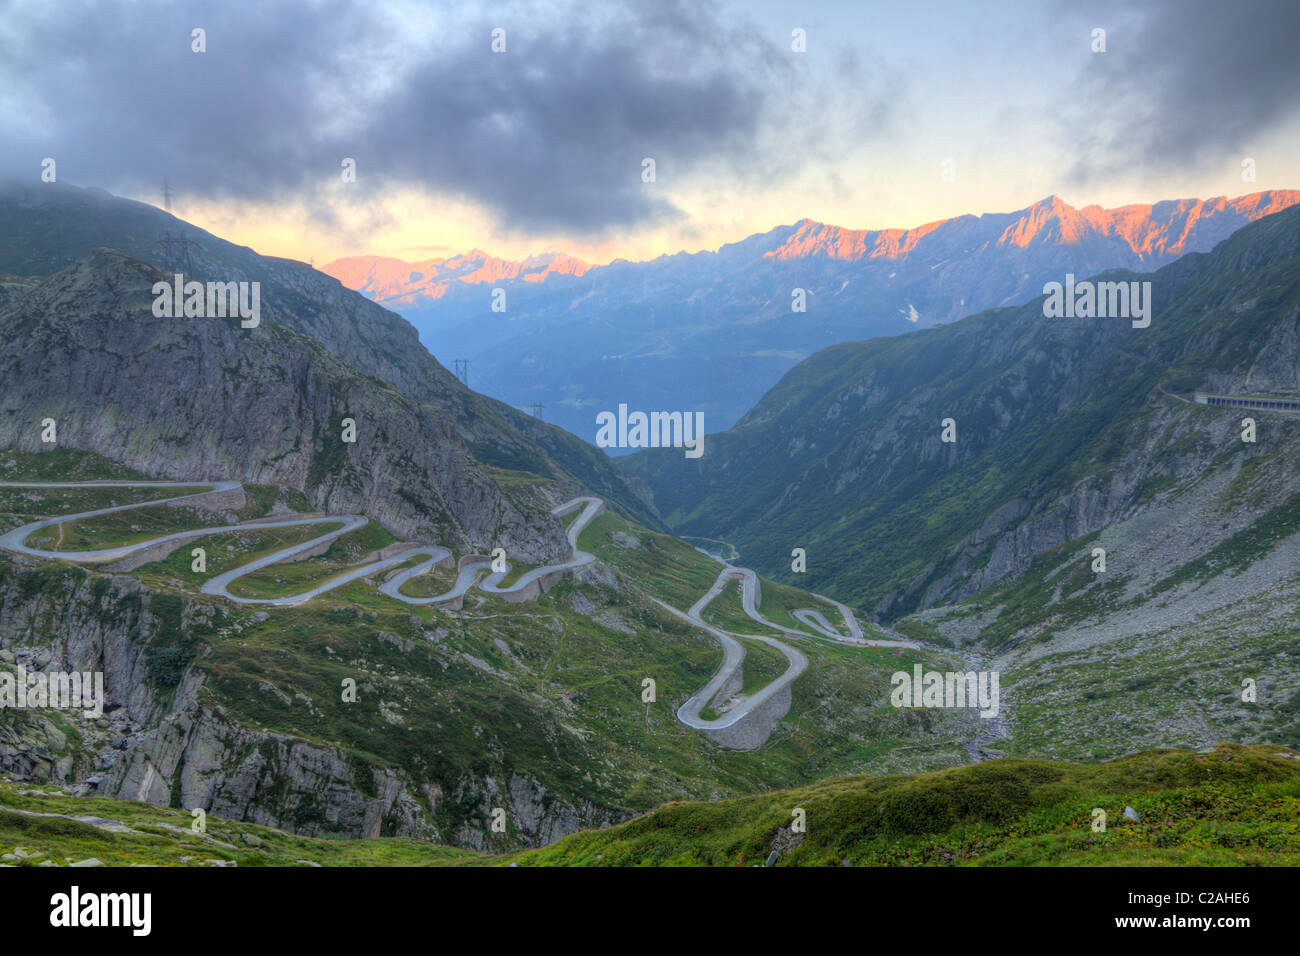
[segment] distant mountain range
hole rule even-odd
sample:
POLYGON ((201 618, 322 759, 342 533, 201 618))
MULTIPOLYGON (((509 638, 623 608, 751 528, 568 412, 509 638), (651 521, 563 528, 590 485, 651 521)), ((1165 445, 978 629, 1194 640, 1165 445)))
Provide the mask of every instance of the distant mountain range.
POLYGON ((596 414, 624 403, 639 409, 703 411, 710 432, 732 425, 797 361, 828 345, 944 323, 991 307, 1018 304, 1040 294, 1045 282, 1117 268, 1151 272, 1188 252, 1205 251, 1250 222, 1300 202, 1298 190, 1273 190, 1236 198, 1188 199, 1104 209, 1095 205, 1077 209, 1052 196, 1018 212, 960 216, 910 229, 856 230, 805 220, 705 252, 595 266, 556 252, 519 261, 497 259, 479 250, 453 257, 412 262, 366 255, 333 261, 322 270, 381 304, 400 311, 418 329, 422 342, 448 365, 453 358, 469 358, 471 386, 519 407, 540 401, 545 417, 592 441, 596 414), (805 290, 806 312, 792 312, 794 289, 805 290), (493 289, 505 290, 505 312, 492 311, 493 289))
MULTIPOLYGON (((1225 565, 1211 556, 1236 534, 1254 561, 1298 531, 1300 426, 1284 413, 1215 408, 1192 401, 1197 391, 1294 399, 1300 388, 1300 207, 1252 223, 1207 254, 1191 254, 1149 275, 1155 314, 1149 328, 1136 329, 1124 318, 1046 319, 1040 301, 986 312, 940 328, 827 348, 796 366, 734 428, 706 438, 707 453, 697 461, 654 449, 621 459, 626 470, 650 483, 662 518, 678 533, 725 540, 753 567, 845 599, 886 618, 963 600, 1025 574, 1044 555, 1069 544, 1056 560, 1087 569, 1085 538, 1100 533, 1110 555, 1107 582, 1130 581, 1125 600, 1166 589, 1187 566, 1214 573, 1225 565), (808 553, 807 573, 790 574, 790 554, 798 546, 808 553), (1258 435, 1243 443, 1241 418, 1259 418, 1258 435), (943 442, 943 421, 955 422, 954 442, 943 442)), ((1138 275, 1111 270, 1105 278, 1136 280, 1138 275)), ((1247 593, 1244 579, 1234 584, 1236 601, 1247 593)))
POLYGON ((363 292, 373 300, 382 302, 392 308, 419 304, 422 300, 442 298, 450 287, 458 283, 468 284, 493 283, 516 279, 527 282, 540 282, 552 275, 582 276, 593 266, 563 253, 546 253, 520 261, 502 260, 475 248, 467 253, 447 258, 435 258, 413 262, 387 257, 363 256, 340 258, 321 269, 341 281, 346 287, 363 292))

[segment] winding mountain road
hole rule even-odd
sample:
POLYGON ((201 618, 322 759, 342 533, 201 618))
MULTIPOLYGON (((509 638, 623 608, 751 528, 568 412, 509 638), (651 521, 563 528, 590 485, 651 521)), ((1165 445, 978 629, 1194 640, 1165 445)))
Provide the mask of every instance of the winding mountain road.
MULTIPOLYGON (((203 489, 182 494, 41 519, 0 534, 0 549, 27 556, 89 564, 111 562, 174 542, 179 544, 213 534, 327 524, 338 526, 312 539, 280 549, 206 580, 199 590, 244 605, 286 606, 300 604, 359 579, 367 578, 421 556, 426 559, 377 585, 380 593, 411 605, 433 605, 461 599, 475 584, 482 593, 526 599, 540 593, 545 578, 590 564, 596 557, 578 548, 578 537, 606 507, 597 497, 577 497, 551 509, 559 517, 582 507, 566 531, 572 554, 566 561, 528 570, 513 585, 500 584, 511 571, 493 572, 491 559, 481 555, 462 556, 455 581, 450 589, 436 596, 414 597, 402 593, 403 584, 453 557, 451 550, 438 545, 418 545, 338 574, 317 586, 291 596, 271 598, 247 597, 230 593, 229 587, 241 577, 323 546, 365 525, 369 519, 360 515, 322 515, 241 522, 177 532, 126 545, 93 550, 55 551, 27 546, 30 536, 48 527, 140 508, 160 506, 243 489, 238 481, 200 482, 160 481, 89 481, 81 482, 0 482, 0 488, 52 489, 91 488, 203 489)), ((817 638, 855 646, 918 647, 912 642, 866 640, 850 608, 828 598, 821 599, 838 608, 850 636, 843 636, 818 609, 800 609, 790 612, 812 632, 791 631, 769 620, 758 609, 762 587, 754 570, 724 563, 711 588, 686 612, 654 598, 666 611, 711 635, 724 650, 723 662, 708 683, 680 706, 676 715, 683 725, 714 734, 734 729, 793 683, 808 667, 809 660, 803 652, 768 634, 731 634, 703 621, 702 612, 732 580, 740 580, 743 611, 761 627, 780 632, 785 638, 817 638), (764 643, 781 652, 790 664, 783 674, 752 694, 740 695, 745 649, 741 639, 764 643), (735 695, 717 703, 725 712, 709 720, 701 712, 725 692, 735 695)), ((790 705, 788 696, 767 711, 768 728, 757 735, 761 743, 790 705)))
POLYGON ((808 665, 808 659, 802 652, 771 636, 754 634, 734 635, 707 624, 701 617, 703 610, 720 595, 729 581, 740 580, 742 607, 747 616, 762 626, 779 631, 786 637, 820 638, 855 646, 901 647, 918 648, 913 642, 865 639, 852 611, 846 606, 827 598, 822 598, 838 608, 851 635, 846 639, 829 622, 821 612, 814 609, 799 609, 791 611, 792 616, 809 626, 815 633, 788 630, 768 619, 758 609, 761 599, 761 584, 754 570, 724 563, 712 587, 685 613, 657 600, 665 609, 711 634, 723 647, 725 660, 706 686, 686 700, 678 710, 678 719, 688 726, 705 731, 719 731, 731 728, 759 709, 801 675, 808 665), (744 664, 745 647, 738 638, 762 642, 780 651, 790 663, 784 673, 755 693, 744 697, 717 718, 705 719, 700 714, 725 688, 740 682, 735 678, 744 664))
MULTIPOLYGON (((172 542, 181 542, 213 534, 336 523, 336 528, 314 538, 274 552, 204 581, 200 591, 242 604, 280 606, 300 604, 358 579, 369 577, 423 554, 429 559, 380 585, 381 592, 405 603, 419 605, 446 602, 463 597, 483 571, 491 569, 491 560, 476 555, 462 561, 456 582, 449 591, 435 597, 419 598, 402 594, 399 589, 410 578, 451 557, 452 552, 440 546, 418 546, 350 570, 308 590, 288 597, 270 598, 246 597, 230 593, 229 586, 241 577, 326 544, 365 525, 369 519, 359 515, 331 515, 275 520, 261 520, 175 532, 132 544, 94 550, 54 551, 30 547, 25 543, 31 535, 47 527, 139 508, 157 506, 240 489, 240 482, 176 482, 94 481, 45 483, 0 482, 0 487, 40 489, 77 488, 203 488, 201 491, 37 520, 0 535, 0 549, 29 556, 83 563, 102 563, 116 560, 172 542)), ((573 554, 567 561, 530 570, 512 585, 501 587, 500 582, 511 572, 508 561, 504 572, 491 572, 479 585, 480 590, 500 596, 522 594, 542 578, 591 563, 595 556, 577 549, 577 536, 605 508, 602 500, 592 497, 579 497, 553 508, 551 513, 562 516, 583 505, 583 512, 571 523, 567 535, 573 554)))

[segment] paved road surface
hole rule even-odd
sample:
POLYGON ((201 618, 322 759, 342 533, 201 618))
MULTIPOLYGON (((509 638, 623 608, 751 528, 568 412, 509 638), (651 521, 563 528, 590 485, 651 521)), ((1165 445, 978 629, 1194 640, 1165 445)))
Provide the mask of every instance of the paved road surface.
MULTIPOLYGON (((365 525, 368 519, 359 515, 330 515, 254 521, 178 532, 127 545, 95 550, 53 551, 30 547, 25 543, 32 534, 47 527, 133 509, 156 506, 242 488, 239 482, 92 481, 43 483, 0 482, 0 487, 53 489, 111 487, 138 488, 202 488, 198 492, 41 519, 0 535, 0 548, 34 557, 84 563, 107 563, 165 543, 242 530, 333 524, 338 527, 310 540, 281 549, 207 580, 200 591, 246 605, 295 605, 423 555, 425 560, 378 585, 383 594, 412 605, 440 604, 462 598, 491 566, 489 558, 474 555, 462 557, 454 585, 445 593, 428 597, 410 597, 399 590, 405 583, 452 556, 448 548, 423 544, 347 571, 311 589, 283 598, 254 598, 231 594, 228 587, 241 577, 330 542, 365 525)), ((769 635, 751 634, 738 636, 768 644, 781 652, 790 664, 783 674, 756 692, 744 697, 720 717, 708 721, 699 715, 743 664, 746 649, 736 636, 705 623, 700 614, 731 580, 741 581, 743 611, 760 626, 782 632, 785 637, 821 638, 860 646, 918 646, 909 642, 866 640, 850 608, 824 597, 840 611, 850 636, 844 638, 817 609, 798 609, 791 613, 814 632, 789 631, 767 619, 758 609, 760 586, 757 575, 750 569, 724 564, 712 587, 686 613, 655 599, 666 611, 708 632, 724 650, 723 663, 708 683, 679 708, 677 716, 684 725, 703 730, 717 730, 734 726, 800 676, 809 664, 804 653, 769 635)), ((499 584, 511 572, 490 572, 477 585, 482 592, 499 595, 516 595, 547 576, 578 568, 594 561, 595 556, 578 548, 578 537, 605 508, 602 499, 579 496, 551 510, 557 517, 583 507, 566 532, 573 555, 564 562, 531 569, 510 586, 499 584)))
MULTIPOLYGON (((0 487, 35 488, 75 488, 120 487, 142 488, 197 487, 204 491, 42 519, 0 535, 0 548, 29 556, 83 563, 102 563, 117 560, 164 543, 239 531, 336 523, 338 527, 308 541, 286 547, 205 581, 201 587, 202 593, 220 596, 237 603, 276 606, 297 605, 358 579, 369 577, 424 553, 429 559, 380 586, 382 593, 409 604, 430 604, 462 598, 482 570, 490 570, 491 562, 486 558, 463 563, 456 582, 448 593, 430 598, 410 597, 399 592, 401 584, 452 554, 441 546, 420 546, 348 571, 304 592, 281 598, 244 597, 230 593, 229 586, 239 578, 332 541, 365 525, 369 519, 358 515, 332 515, 275 520, 262 520, 177 532, 128 545, 88 551, 52 551, 29 547, 24 543, 32 534, 46 527, 144 507, 155 506, 241 488, 240 482, 165 482, 101 481, 46 483, 0 482, 0 487)), ((583 504, 584 509, 567 530, 573 554, 567 561, 530 570, 512 585, 502 587, 499 583, 510 571, 490 574, 478 587, 485 592, 500 595, 517 594, 545 575, 566 571, 592 562, 595 556, 577 549, 576 538, 605 507, 601 499, 585 497, 571 500, 553 509, 552 514, 563 515, 583 504)))

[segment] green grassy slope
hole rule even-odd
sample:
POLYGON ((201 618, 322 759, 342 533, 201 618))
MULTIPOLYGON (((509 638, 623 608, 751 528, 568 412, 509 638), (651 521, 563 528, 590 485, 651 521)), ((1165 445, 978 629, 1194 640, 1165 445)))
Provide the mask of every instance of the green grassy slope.
POLYGON ((182 810, 104 798, 76 798, 60 788, 0 779, 0 856, 20 850, 29 856, 3 861, 5 865, 35 867, 46 861, 59 865, 94 859, 105 865, 202 866, 220 865, 255 866, 379 866, 452 865, 485 859, 474 852, 407 839, 340 840, 305 837, 251 824, 206 817, 202 834, 192 830, 196 818, 182 810))
POLYGON ((1155 750, 1093 765, 1009 759, 914 776, 855 777, 737 800, 671 805, 617 827, 576 834, 554 845, 513 857, 522 865, 744 865, 762 862, 773 848, 781 849, 778 865, 1295 865, 1300 862, 1300 756, 1277 748, 1222 746, 1211 754, 1155 750), (1107 812, 1106 832, 1093 832, 1093 808, 1107 812), (805 811, 806 833, 791 832, 794 809, 805 811), (1123 818, 1126 805, 1139 811, 1138 824, 1123 818))
POLYGON ((0 780, 0 853, 32 854, 9 863, 32 867, 47 859, 59 865, 92 857, 105 864, 206 865, 225 860, 240 865, 700 865, 741 866, 762 863, 773 849, 779 850, 777 865, 959 866, 964 865, 1060 866, 1300 865, 1300 756, 1278 748, 1223 745, 1212 752, 1150 751, 1099 764, 1009 759, 924 774, 830 779, 792 790, 710 803, 674 803, 615 827, 580 832, 542 849, 498 855, 479 854, 406 839, 347 840, 303 838, 265 827, 207 817, 206 834, 193 833, 189 813, 145 804, 71 796, 59 789, 0 780), (1094 809, 1106 811, 1106 831, 1094 832, 1094 809), (805 833, 792 830, 795 809, 804 811, 805 833), (1138 810, 1139 822, 1124 819, 1127 805, 1138 810), (129 829, 112 832, 104 828, 107 820, 129 829), (98 826, 75 817, 98 817, 98 826))
MULTIPOLYGON (((1236 465, 1225 454, 1248 458, 1296 445, 1300 430, 1273 416, 1256 446, 1227 447, 1216 428, 1228 412, 1177 402, 1212 382, 1269 381, 1293 392, 1297 387, 1291 328, 1300 305, 1300 209, 1292 208, 1245 227, 1209 254, 1188 256, 1150 275, 1108 274, 1104 279, 1151 281, 1154 316, 1148 329, 1133 329, 1125 319, 1044 319, 1041 303, 990 311, 947 325, 896 337, 834 346, 810 357, 788 373, 732 430, 710 437, 710 453, 697 461, 640 453, 618 459, 625 469, 652 484, 659 509, 675 532, 732 540, 754 569, 893 617, 969 593, 967 585, 1004 575, 1007 540, 1026 527, 1047 547, 1093 529, 1097 516, 1117 517, 1174 490, 1205 469, 1236 465), (788 571, 793 547, 807 548, 808 573, 797 578, 788 571), (941 422, 950 417, 957 422, 957 442, 940 442, 941 422), (1071 512, 1082 498, 1093 512, 1071 512)), ((1294 473, 1279 469, 1277 491, 1295 490, 1294 473)), ((1009 573, 1024 571, 1020 555, 1009 573)))
MULTIPOLYGON (((723 655, 711 636, 664 611, 651 595, 685 611, 708 589, 720 566, 677 539, 607 512, 583 533, 580 546, 597 554, 604 565, 579 578, 568 574, 536 602, 513 603, 472 591, 461 608, 414 607, 379 594, 372 581, 358 580, 295 608, 241 607, 198 593, 203 580, 285 545, 319 534, 328 524, 260 531, 247 527, 207 537, 207 572, 193 573, 188 546, 125 574, 150 590, 122 595, 108 586, 112 576, 55 561, 37 562, 0 555, 0 585, 19 602, 41 600, 22 645, 52 645, 59 640, 62 607, 93 599, 95 618, 135 630, 142 619, 166 622, 165 633, 143 651, 151 684, 165 702, 191 666, 205 678, 197 700, 245 727, 346 751, 357 789, 368 794, 374 769, 391 769, 448 793, 465 793, 465 779, 527 777, 543 783, 549 799, 604 808, 617 813, 642 812, 665 801, 747 793, 839 773, 948 766, 963 759, 963 742, 973 732, 964 717, 891 708, 889 674, 916 661, 943 666, 937 655, 799 641, 812 666, 794 685, 792 709, 763 748, 745 753, 724 750, 676 720, 676 709, 711 678, 723 655), (343 704, 339 688, 347 677, 359 681, 359 701, 343 704), (640 698, 645 677, 656 680, 658 699, 648 707, 640 698)), ((271 595, 310 587, 392 540, 374 523, 341 539, 318 558, 269 567, 238 582, 239 592, 271 595)), ((464 798, 439 800, 434 816, 441 833, 485 825, 481 796, 471 791, 464 798)), ((744 674, 748 692, 786 670, 785 658, 755 641, 744 674)), ((253 518, 290 503, 283 494, 253 486, 242 518, 253 518)), ((742 632, 760 633, 763 628, 743 616, 733 587, 719 604, 742 632)), ((774 588, 772 608, 820 605, 810 594, 774 588)), ((151 529, 170 514, 179 523, 188 517, 182 509, 150 508, 123 514, 145 517, 151 529)), ((453 573, 441 570, 406 589, 444 591, 453 573)), ((314 822, 310 805, 296 811, 303 824, 314 822)), ((508 832, 498 848, 518 845, 508 832)), ((39 502, 25 501, 29 513, 39 513, 39 502)))

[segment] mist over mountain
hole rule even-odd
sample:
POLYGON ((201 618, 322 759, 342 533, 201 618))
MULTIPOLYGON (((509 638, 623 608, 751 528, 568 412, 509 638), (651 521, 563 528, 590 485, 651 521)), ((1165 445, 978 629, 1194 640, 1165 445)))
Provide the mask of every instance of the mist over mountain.
POLYGON ((375 257, 350 257, 323 266, 325 272, 407 317, 439 360, 469 359, 472 386, 516 406, 543 403, 545 417, 592 441, 596 414, 625 403, 632 409, 702 411, 710 431, 731 426, 797 361, 828 345, 944 323, 992 307, 1021 303, 1040 294, 1045 282, 1117 268, 1150 272, 1188 252, 1207 251, 1241 226, 1300 201, 1297 190, 1273 190, 1235 198, 1185 199, 1107 209, 1094 205, 1076 209, 1053 196, 1018 212, 960 216, 911 229, 853 230, 806 220, 706 252, 592 266, 556 254, 521 263, 500 260, 478 251, 447 259, 411 263, 375 257), (804 290, 805 312, 792 312, 795 289, 804 290), (503 311, 493 311, 494 289, 504 291, 503 311))

